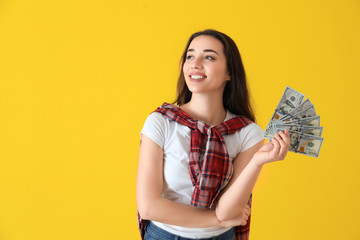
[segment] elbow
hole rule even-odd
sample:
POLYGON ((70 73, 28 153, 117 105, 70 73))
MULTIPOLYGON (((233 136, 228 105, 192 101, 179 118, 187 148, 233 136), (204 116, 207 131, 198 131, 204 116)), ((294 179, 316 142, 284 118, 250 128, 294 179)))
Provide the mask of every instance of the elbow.
POLYGON ((137 208, 138 206, 138 211, 141 218, 145 220, 155 220, 156 218, 156 214, 157 214, 155 201, 151 201, 147 200, 145 201, 138 201, 137 208))
POLYGON ((138 203, 138 212, 141 218, 145 220, 151 220, 151 215, 152 215, 150 206, 147 206, 150 204, 142 203, 138 203))
POLYGON ((242 207, 238 208, 225 208, 217 207, 215 210, 216 215, 217 219, 221 222, 231 220, 237 217, 241 212, 242 207))
POLYGON ((147 212, 143 210, 138 209, 138 212, 141 219, 146 220, 151 220, 151 218, 149 216, 148 212, 147 212))
POLYGON ((220 208, 216 208, 215 211, 217 219, 221 222, 226 221, 231 219, 232 218, 228 215, 230 214, 228 214, 220 208))

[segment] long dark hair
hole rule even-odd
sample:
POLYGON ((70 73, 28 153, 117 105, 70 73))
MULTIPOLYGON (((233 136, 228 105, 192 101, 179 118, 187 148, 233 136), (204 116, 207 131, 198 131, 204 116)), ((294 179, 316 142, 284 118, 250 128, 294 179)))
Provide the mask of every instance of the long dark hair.
POLYGON ((226 58, 227 69, 232 79, 226 83, 223 96, 223 102, 224 108, 235 114, 244 116, 255 122, 255 117, 251 106, 249 93, 246 82, 246 77, 240 54, 236 44, 230 37, 225 34, 215 30, 209 29, 192 34, 188 41, 181 58, 181 67, 180 74, 178 78, 177 89, 177 97, 174 103, 181 105, 190 101, 192 94, 186 84, 183 71, 183 67, 186 60, 187 51, 192 40, 197 37, 202 35, 211 36, 217 39, 222 43, 224 50, 224 54, 226 58))

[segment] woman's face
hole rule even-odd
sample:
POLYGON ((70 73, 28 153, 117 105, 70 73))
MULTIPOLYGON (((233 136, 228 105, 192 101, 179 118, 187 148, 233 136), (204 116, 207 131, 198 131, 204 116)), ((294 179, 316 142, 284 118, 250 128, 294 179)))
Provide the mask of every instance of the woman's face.
POLYGON ((202 35, 193 39, 189 46, 186 56, 186 60, 183 66, 183 72, 187 86, 192 93, 210 93, 217 92, 222 94, 225 88, 226 82, 230 80, 230 76, 227 69, 226 62, 226 58, 224 54, 222 43, 214 37, 202 35))

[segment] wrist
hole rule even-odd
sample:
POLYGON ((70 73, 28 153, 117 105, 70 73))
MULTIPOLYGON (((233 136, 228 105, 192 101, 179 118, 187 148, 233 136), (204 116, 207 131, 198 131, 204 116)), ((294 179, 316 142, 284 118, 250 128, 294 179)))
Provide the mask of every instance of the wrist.
POLYGON ((251 163, 251 166, 255 168, 260 169, 263 167, 264 163, 257 158, 256 158, 255 154, 254 156, 249 163, 250 165, 251 163))

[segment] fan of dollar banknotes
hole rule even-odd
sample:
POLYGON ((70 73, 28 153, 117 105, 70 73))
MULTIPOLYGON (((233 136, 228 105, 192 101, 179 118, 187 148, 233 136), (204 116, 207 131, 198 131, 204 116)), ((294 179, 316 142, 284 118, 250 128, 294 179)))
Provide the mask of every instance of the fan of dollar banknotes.
POLYGON ((322 136, 323 127, 320 126, 320 116, 316 115, 314 105, 307 98, 304 102, 305 95, 287 86, 276 108, 272 117, 264 132, 264 136, 270 140, 276 135, 278 131, 289 130, 290 138, 291 141, 289 151, 315 157, 318 157, 323 140, 322 136))

